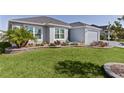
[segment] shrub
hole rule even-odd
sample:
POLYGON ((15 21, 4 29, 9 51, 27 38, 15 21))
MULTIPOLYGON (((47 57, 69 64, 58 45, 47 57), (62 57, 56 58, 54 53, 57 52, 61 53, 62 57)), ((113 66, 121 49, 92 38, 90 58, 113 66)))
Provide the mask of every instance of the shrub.
POLYGON ((75 61, 65 60, 66 61, 62 61, 58 62, 55 66, 55 69, 56 73, 62 74, 66 74, 70 77, 74 77, 76 75, 77 76, 78 75, 80 77, 88 77, 95 76, 95 77, 100 75, 103 74, 102 67, 96 64, 91 63, 89 62, 85 62, 83 63, 79 61, 75 61))
POLYGON ((56 41, 54 41, 55 46, 56 45, 60 45, 62 43, 58 40, 56 41))
POLYGON ((72 42, 68 44, 71 45, 77 46, 79 44, 76 42, 72 42))
POLYGON ((0 42, 0 53, 4 53, 5 52, 5 48, 11 47, 12 45, 8 42, 0 42))
POLYGON ((63 42, 62 41, 61 46, 64 46, 69 45, 67 43, 63 42))
POLYGON ((29 43, 27 46, 29 47, 33 47, 34 44, 33 43, 29 43))
POLYGON ((0 54, 4 53, 5 51, 5 49, 4 48, 0 48, 0 54))
POLYGON ((41 44, 45 45, 46 44, 50 44, 46 41, 45 41, 41 44))
POLYGON ((99 43, 95 41, 90 44, 92 46, 97 46, 98 44, 99 43))
POLYGON ((44 46, 43 42, 42 44, 41 42, 40 46, 44 46))
POLYGON ((50 43, 49 46, 57 46, 53 43, 50 43))
POLYGON ((108 45, 106 42, 100 41, 98 43, 99 48, 100 47, 104 47, 108 45))
POLYGON ((98 42, 95 41, 90 44, 92 46, 104 47, 108 46, 108 43, 102 41, 98 41, 98 42))
POLYGON ((33 36, 32 32, 31 32, 26 29, 22 27, 23 28, 18 29, 20 28, 10 29, 8 30, 5 35, 4 38, 10 42, 14 44, 19 48, 24 47, 28 44, 29 40, 35 40, 37 39, 33 36))
POLYGON ((41 44, 39 43, 37 44, 35 45, 37 46, 41 46, 41 44))
POLYGON ((41 43, 35 45, 38 46, 44 46, 44 44, 43 43, 39 44, 41 43))
POLYGON ((100 40, 107 40, 107 35, 104 33, 103 32, 100 36, 100 40))
POLYGON ((0 42, 0 47, 5 48, 11 47, 11 44, 8 42, 0 42))

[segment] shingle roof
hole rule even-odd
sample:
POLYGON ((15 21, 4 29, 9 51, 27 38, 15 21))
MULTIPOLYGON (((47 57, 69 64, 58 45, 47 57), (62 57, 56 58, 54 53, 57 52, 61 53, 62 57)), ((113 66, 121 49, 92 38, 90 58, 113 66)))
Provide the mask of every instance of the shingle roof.
POLYGON ((70 24, 72 27, 73 28, 77 27, 75 28, 80 27, 78 28, 82 27, 86 27, 96 29, 101 30, 101 28, 90 25, 85 23, 79 22, 73 22, 75 23, 70 23, 70 24))
POLYGON ((90 25, 80 22, 73 22, 75 23, 71 23, 69 24, 73 27, 81 26, 85 26, 88 25, 88 26, 90 25))
POLYGON ((91 26, 97 27, 102 29, 103 30, 107 30, 108 25, 100 26, 92 24, 91 26))
POLYGON ((71 26, 69 24, 60 20, 49 17, 45 16, 41 16, 37 17, 25 18, 17 19, 10 20, 13 21, 26 22, 32 23, 45 24, 53 24, 60 25, 71 26))

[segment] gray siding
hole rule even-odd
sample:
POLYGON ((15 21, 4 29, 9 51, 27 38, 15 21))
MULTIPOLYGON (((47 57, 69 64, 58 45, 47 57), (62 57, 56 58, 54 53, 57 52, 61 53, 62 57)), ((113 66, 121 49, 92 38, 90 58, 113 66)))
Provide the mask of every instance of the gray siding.
POLYGON ((74 28, 70 30, 70 41, 75 42, 85 42, 85 29, 83 28, 74 28))
POLYGON ((55 35, 54 37, 55 32, 55 28, 54 27, 50 27, 49 30, 50 39, 50 43, 54 43, 54 41, 55 35))
POLYGON ((43 41, 46 42, 50 42, 49 29, 46 25, 44 28, 43 26, 43 41))
POLYGON ((23 27, 24 24, 15 22, 9 22, 8 25, 8 29, 11 29, 15 26, 19 26, 23 27))
MULTIPOLYGON (((63 28, 64 30, 64 39, 55 39, 55 29, 56 27, 40 26, 35 25, 25 24, 14 22, 9 22, 9 28, 11 28, 11 29, 16 26, 22 26, 20 27, 29 26, 27 25, 32 26, 33 26, 33 34, 35 37, 35 33, 34 30, 35 32, 35 27, 39 27, 43 28, 43 38, 44 39, 40 40, 41 39, 37 40, 37 43, 45 42, 46 41, 50 43, 54 43, 54 41, 58 40, 62 42, 66 42, 68 39, 68 29, 67 28, 63 28)), ((60 28, 62 28, 61 26, 60 28)), ((59 27, 57 27, 57 28, 58 28, 59 27)))

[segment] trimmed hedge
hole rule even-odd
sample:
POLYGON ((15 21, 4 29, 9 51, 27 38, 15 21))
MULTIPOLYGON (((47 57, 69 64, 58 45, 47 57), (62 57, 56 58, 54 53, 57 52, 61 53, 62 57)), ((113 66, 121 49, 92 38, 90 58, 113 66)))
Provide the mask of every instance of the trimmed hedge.
POLYGON ((5 52, 5 48, 11 47, 12 45, 8 42, 0 42, 0 54, 5 52))

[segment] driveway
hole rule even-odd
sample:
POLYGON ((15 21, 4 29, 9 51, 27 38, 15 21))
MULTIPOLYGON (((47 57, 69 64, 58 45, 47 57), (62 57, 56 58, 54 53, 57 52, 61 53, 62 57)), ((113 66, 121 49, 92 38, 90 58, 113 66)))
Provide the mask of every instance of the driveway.
POLYGON ((117 47, 124 48, 124 46, 121 45, 120 42, 114 41, 105 41, 109 43, 109 46, 113 47, 117 47))

